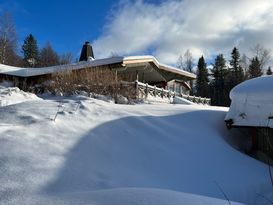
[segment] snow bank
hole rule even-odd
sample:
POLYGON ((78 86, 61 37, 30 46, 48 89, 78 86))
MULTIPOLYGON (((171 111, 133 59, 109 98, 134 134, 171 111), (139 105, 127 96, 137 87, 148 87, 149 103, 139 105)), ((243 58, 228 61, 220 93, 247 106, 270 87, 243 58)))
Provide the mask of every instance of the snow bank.
POLYGON ((273 128, 273 122, 268 118, 273 116, 273 76, 263 76, 261 77, 252 79, 244 82, 238 85, 231 90, 230 97, 232 101, 229 111, 225 119, 227 120, 232 119, 234 123, 233 125, 242 126, 254 126, 269 127, 273 128))
POLYGON ((194 103, 184 98, 175 96, 173 99, 173 103, 176 104, 184 104, 193 105, 194 103))
POLYGON ((6 87, 0 86, 0 107, 23 102, 28 101, 35 100, 39 100, 40 98, 35 95, 31 93, 27 93, 23 91, 16 87, 6 87))
POLYGON ((188 105, 150 105, 146 104, 128 105, 119 105, 95 99, 74 96, 73 98, 49 98, 42 100, 27 101, 0 108, 0 204, 46 205, 95 204, 101 205, 124 204, 191 204, 228 204, 218 184, 231 201, 249 204, 257 204, 266 203, 266 200, 256 195, 270 196, 272 189, 266 165, 239 152, 226 143, 225 139, 229 134, 225 127, 223 120, 227 109, 208 106, 188 105))

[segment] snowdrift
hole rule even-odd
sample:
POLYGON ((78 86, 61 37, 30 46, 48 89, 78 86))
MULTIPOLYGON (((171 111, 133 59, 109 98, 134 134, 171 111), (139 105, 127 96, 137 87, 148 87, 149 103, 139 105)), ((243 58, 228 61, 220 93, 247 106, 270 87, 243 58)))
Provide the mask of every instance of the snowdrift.
POLYGON ((215 108, 207 106, 189 105, 119 105, 78 96, 71 98, 48 98, 43 100, 39 99, 10 105, 0 108, 0 204, 46 205, 44 204, 97 204, 101 205, 124 204, 190 204, 228 204, 222 191, 226 194, 233 204, 266 204, 272 190, 268 174, 268 166, 245 155, 232 148, 224 139, 230 136, 223 121, 227 110, 223 108, 215 108), (56 120, 52 121, 57 114, 56 120))
POLYGON ((0 85, 0 107, 3 106, 8 106, 6 105, 14 104, 26 101, 39 100, 39 97, 31 93, 27 93, 23 91, 16 87, 4 87, 0 85))

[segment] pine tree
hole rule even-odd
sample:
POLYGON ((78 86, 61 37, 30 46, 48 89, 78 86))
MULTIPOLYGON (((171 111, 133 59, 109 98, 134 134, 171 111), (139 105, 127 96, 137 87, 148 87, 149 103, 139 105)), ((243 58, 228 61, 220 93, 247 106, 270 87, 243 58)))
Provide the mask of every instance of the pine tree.
POLYGON ((263 73, 261 68, 261 64, 257 56, 255 57, 251 60, 251 64, 249 66, 249 78, 252 79, 250 78, 255 78, 261 76, 263 73))
POLYGON ((37 42, 33 35, 31 34, 25 38, 24 43, 22 47, 22 51, 24 56, 24 62, 26 66, 34 67, 37 63, 38 59, 38 49, 37 42))
POLYGON ((230 66, 230 79, 229 79, 231 84, 231 88, 242 82, 244 79, 243 69, 242 68, 240 64, 240 55, 239 50, 235 47, 234 47, 231 54, 230 66))
POLYGON ((58 65, 60 64, 59 60, 59 56, 58 55, 53 49, 50 43, 48 42, 45 46, 41 51, 39 57, 39 65, 40 67, 44 67, 58 65))
POLYGON ((197 95, 203 97, 208 97, 209 95, 209 86, 208 81, 209 83, 208 77, 208 73, 205 61, 203 56, 199 58, 197 69, 197 74, 196 87, 197 95))
POLYGON ((270 66, 269 66, 266 73, 268 75, 272 75, 272 71, 270 66))
POLYGON ((215 62, 212 71, 212 75, 214 79, 213 79, 211 83, 212 93, 211 91, 212 103, 214 105, 223 106, 227 105, 227 104, 229 100, 226 100, 229 98, 229 94, 226 89, 226 80, 228 72, 227 69, 226 65, 226 61, 222 53, 215 58, 215 62))

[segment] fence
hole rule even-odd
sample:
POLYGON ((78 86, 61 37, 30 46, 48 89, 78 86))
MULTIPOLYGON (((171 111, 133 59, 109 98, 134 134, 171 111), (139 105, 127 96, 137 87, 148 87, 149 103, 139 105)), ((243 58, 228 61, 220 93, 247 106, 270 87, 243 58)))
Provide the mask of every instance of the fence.
POLYGON ((183 94, 184 93, 179 93, 154 86, 149 85, 144 83, 138 82, 140 81, 137 81, 133 82, 122 82, 122 84, 129 85, 134 85, 136 90, 136 96, 140 98, 145 98, 146 100, 148 96, 158 97, 165 98, 169 98, 174 97, 176 96, 181 97, 195 103, 204 104, 210 105, 211 100, 209 98, 205 98, 187 95, 183 94))

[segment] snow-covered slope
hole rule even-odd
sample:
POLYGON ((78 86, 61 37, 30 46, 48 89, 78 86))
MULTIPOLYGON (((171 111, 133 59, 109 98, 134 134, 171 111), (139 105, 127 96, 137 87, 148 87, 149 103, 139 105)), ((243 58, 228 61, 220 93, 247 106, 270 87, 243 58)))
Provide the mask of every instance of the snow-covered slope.
POLYGON ((98 100, 78 96, 68 99, 41 99, 0 107, 0 204, 23 204, 27 205, 46 204, 97 204, 101 205, 124 204, 158 205, 163 204, 228 204, 221 190, 222 189, 230 200, 248 204, 266 204, 266 198, 272 191, 267 166, 239 152, 226 143, 225 138, 229 136, 223 121, 227 109, 192 105, 117 105, 98 100), (54 122, 57 110, 58 114, 54 122))

